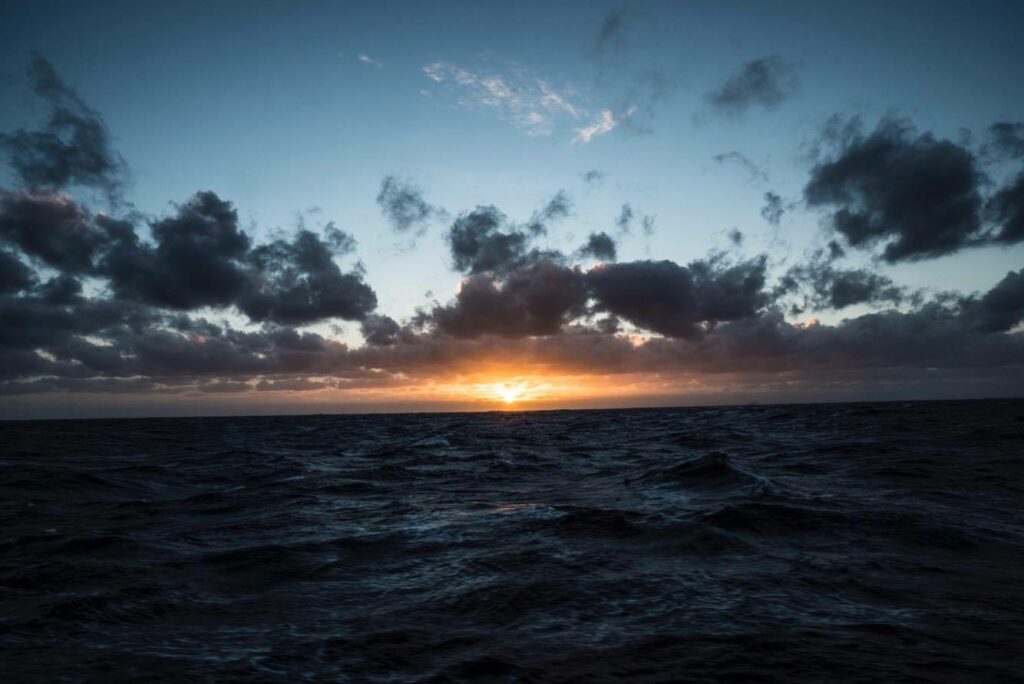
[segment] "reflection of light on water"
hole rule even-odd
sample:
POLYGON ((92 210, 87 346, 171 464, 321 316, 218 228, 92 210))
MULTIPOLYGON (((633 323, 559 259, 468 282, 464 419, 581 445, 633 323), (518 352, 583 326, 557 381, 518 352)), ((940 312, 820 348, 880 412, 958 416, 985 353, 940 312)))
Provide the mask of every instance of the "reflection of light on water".
POLYGON ((562 517, 565 514, 548 504, 540 503, 506 503, 497 505, 488 512, 492 514, 513 515, 513 514, 526 515, 532 518, 545 519, 562 517))

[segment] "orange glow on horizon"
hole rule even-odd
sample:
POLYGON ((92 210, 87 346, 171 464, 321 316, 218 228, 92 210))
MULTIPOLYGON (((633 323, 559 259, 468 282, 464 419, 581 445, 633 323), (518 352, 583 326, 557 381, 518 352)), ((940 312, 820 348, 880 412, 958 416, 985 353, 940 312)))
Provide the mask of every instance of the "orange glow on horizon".
MULTIPOLYGON (((207 399, 229 402, 236 407, 287 403, 298 407, 306 406, 320 410, 372 407, 383 410, 422 411, 480 411, 499 410, 518 411, 664 404, 670 401, 675 405, 690 395, 727 392, 734 383, 726 376, 695 373, 646 371, 606 372, 560 367, 552 364, 513 360, 476 360, 446 368, 428 367, 417 373, 389 373, 383 370, 368 369, 362 375, 342 376, 269 377, 249 382, 252 391, 201 394, 207 399)), ((198 391, 179 395, 183 401, 198 396, 198 391)))
POLYGON ((409 377, 383 386, 330 390, 315 393, 321 401, 325 394, 334 394, 348 401, 394 401, 406 403, 440 404, 454 404, 488 410, 500 409, 523 410, 538 408, 559 408, 610 399, 685 393, 693 378, 677 376, 669 378, 653 373, 596 374, 566 372, 551 368, 528 368, 498 364, 490 364, 441 375, 415 378, 409 377))

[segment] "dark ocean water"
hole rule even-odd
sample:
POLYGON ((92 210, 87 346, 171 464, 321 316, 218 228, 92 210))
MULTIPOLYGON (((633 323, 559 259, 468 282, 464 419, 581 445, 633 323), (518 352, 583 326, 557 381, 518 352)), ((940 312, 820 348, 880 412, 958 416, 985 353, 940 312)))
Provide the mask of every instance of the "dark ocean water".
POLYGON ((39 422, 0 424, 0 677, 7 681, 51 679, 432 681, 1024 681, 1024 402, 1003 401, 524 413, 39 422))

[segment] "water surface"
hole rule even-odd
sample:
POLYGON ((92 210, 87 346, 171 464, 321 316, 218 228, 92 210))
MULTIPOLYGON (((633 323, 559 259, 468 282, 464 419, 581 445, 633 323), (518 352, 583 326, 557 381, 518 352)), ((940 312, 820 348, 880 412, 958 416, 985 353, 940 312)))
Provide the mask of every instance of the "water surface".
POLYGON ((388 681, 822 681, 1021 681, 1024 664, 1024 402, 1003 401, 477 414, 66 421, 0 424, 0 660, 9 679, 192 679, 388 681))

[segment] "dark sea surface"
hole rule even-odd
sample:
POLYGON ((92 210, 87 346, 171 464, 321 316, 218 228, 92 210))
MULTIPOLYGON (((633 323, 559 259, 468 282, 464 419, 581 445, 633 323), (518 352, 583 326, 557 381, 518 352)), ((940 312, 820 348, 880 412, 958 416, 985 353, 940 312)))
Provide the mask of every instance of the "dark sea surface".
POLYGON ((723 408, 426 415, 273 417, 0 423, 0 679, 36 680, 439 681, 857 681, 1018 682, 1024 680, 1024 401, 980 401, 723 408))

